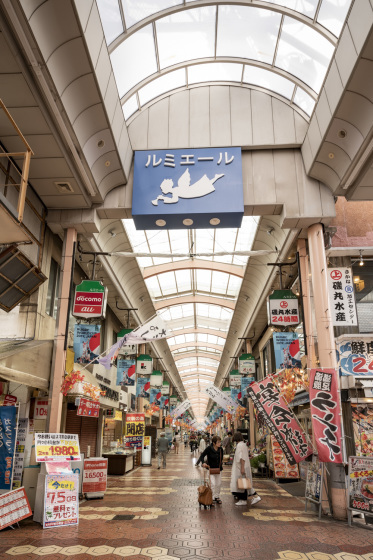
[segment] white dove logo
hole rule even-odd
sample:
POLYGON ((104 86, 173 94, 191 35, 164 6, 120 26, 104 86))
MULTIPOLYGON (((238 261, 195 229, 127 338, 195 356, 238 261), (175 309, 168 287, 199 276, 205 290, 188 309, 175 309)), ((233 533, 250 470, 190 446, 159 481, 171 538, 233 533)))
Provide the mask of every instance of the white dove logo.
POLYGON ((158 201, 161 200, 166 204, 178 203, 180 197, 181 198, 190 199, 202 197, 215 191, 214 184, 218 179, 224 176, 224 174, 217 174, 210 180, 205 173, 198 181, 191 185, 190 182, 191 180, 188 167, 185 172, 181 176, 178 181, 178 187, 173 187, 174 184, 172 179, 167 179, 163 180, 160 186, 163 195, 159 195, 155 200, 152 200, 152 204, 156 206, 158 205, 158 201), (163 196, 171 193, 171 197, 163 196))

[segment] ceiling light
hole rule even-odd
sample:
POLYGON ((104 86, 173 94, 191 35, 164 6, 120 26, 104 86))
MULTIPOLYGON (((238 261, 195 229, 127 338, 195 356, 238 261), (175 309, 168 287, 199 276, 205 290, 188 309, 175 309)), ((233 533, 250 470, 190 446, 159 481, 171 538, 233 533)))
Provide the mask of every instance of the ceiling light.
POLYGON ((359 266, 364 266, 364 262, 362 254, 362 250, 360 250, 360 257, 359 266))
POLYGON ((104 140, 99 140, 97 144, 98 147, 101 148, 103 147, 105 143, 104 140))
POLYGON ((334 159, 334 153, 332 152, 331 151, 328 155, 329 159, 334 159))
POLYGON ((342 139, 344 139, 347 135, 347 134, 346 130, 342 129, 338 132, 338 137, 342 139))
POLYGON ((358 276, 354 276, 353 279, 353 283, 358 284, 360 281, 360 277, 358 276))
POLYGON ((162 219, 157 219, 159 220, 155 220, 157 221, 155 222, 157 226, 162 227, 164 227, 166 225, 166 221, 162 219))
POLYGON ((108 159, 105 163, 105 166, 108 167, 112 164, 111 163, 108 159))
POLYGON ((212 218, 209 223, 214 226, 219 225, 221 220, 218 218, 212 218))
POLYGON ((183 220, 183 224, 186 226, 190 226, 193 225, 193 220, 188 218, 187 218, 183 220))

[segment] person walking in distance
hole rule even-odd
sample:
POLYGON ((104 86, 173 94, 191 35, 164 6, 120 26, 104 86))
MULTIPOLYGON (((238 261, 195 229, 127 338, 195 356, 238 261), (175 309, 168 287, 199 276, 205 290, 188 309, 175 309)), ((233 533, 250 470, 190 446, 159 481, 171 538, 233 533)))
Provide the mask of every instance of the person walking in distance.
POLYGON ((234 504, 237 506, 242 506, 247 505, 248 496, 252 498, 250 506, 262 501, 260 497, 253 488, 252 481, 252 477, 250 460, 247 445, 244 443, 242 434, 239 432, 235 432, 233 439, 237 444, 232 467, 230 489, 232 493, 239 500, 234 504), (249 490, 245 489, 239 489, 237 480, 241 477, 251 479, 251 487, 249 490))
POLYGON ((232 433, 233 432, 229 431, 222 441, 222 446, 223 450, 226 455, 230 455, 232 451, 232 433))
POLYGON ((221 472, 223 468, 222 464, 223 460, 223 451, 221 447, 221 438, 216 435, 212 437, 212 442, 200 456, 196 464, 197 467, 202 461, 202 466, 210 470, 210 478, 212 491, 214 500, 217 504, 221 504, 222 502, 220 498, 221 484, 221 472))
POLYGON ((176 432, 174 437, 173 444, 174 442, 175 453, 177 454, 179 453, 179 449, 181 440, 180 432, 176 432))
POLYGON ((158 469, 162 468, 161 467, 161 459, 163 462, 163 467, 165 470, 166 466, 166 456, 168 452, 169 443, 165 436, 164 432, 163 431, 157 441, 158 455, 158 469))

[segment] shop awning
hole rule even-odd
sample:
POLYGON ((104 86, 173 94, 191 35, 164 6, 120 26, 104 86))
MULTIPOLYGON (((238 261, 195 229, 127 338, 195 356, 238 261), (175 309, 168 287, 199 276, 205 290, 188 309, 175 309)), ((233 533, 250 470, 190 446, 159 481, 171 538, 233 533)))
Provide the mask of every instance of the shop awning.
POLYGON ((51 370, 51 365, 53 346, 53 340, 46 340, 38 341, 26 339, 0 340, 0 377, 6 380, 20 383, 32 387, 45 390, 49 388, 49 381, 51 370))

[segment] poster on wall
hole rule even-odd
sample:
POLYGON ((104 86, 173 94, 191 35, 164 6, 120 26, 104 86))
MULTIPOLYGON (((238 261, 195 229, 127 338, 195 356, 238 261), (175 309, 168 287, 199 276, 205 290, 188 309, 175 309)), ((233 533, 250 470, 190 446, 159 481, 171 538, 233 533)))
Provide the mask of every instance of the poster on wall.
POLYGON ((356 453, 357 456, 373 456, 373 402, 363 402, 361 403, 351 403, 354 438, 356 453))
POLYGON ((14 459, 16 442, 17 422, 17 408, 14 406, 0 406, 0 440, 1 444, 0 449, 0 490, 12 490, 12 478, 14 466, 14 459))
POLYGON ((373 335, 360 335, 343 335, 336 340, 337 346, 337 357, 339 368, 339 375, 344 376, 348 375, 363 376, 373 376, 373 335))
POLYGON ((43 433, 35 433, 35 446, 36 462, 43 462, 67 460, 72 461, 80 461, 79 438, 77 434, 65 434, 43 433))
POLYGON ((362 457, 350 456, 348 460, 348 500, 350 509, 373 513, 373 457, 362 457))
POLYGON ((298 334, 293 332, 273 332, 273 338, 276 367, 276 371, 284 369, 301 368, 301 355, 298 334))
POLYGON ((333 326, 353 326, 357 325, 357 318, 353 280, 352 269, 347 267, 341 268, 328 268, 327 271, 328 289, 332 320, 333 326))
POLYGON ((136 398, 139 397, 149 399, 150 384, 150 380, 147 378, 137 378, 136 389, 136 398))
POLYGON ((75 357, 74 359, 76 363, 89 363, 93 361, 93 363, 98 363, 97 359, 100 354, 100 332, 101 326, 92 324, 75 324, 74 329, 74 342, 73 346, 75 357))
POLYGON ((310 401, 312 424, 314 434, 320 462, 328 462, 343 463, 341 431, 341 422, 340 407, 338 391, 338 377, 335 369, 319 368, 310 370, 310 401))
POLYGON ((29 418, 19 418, 18 423, 17 437, 14 464, 12 489, 20 488, 21 486, 25 453, 26 437, 27 439, 28 432, 29 418))
POLYGON ((44 512, 43 515, 43 528, 55 527, 73 525, 78 525, 79 519, 79 474, 70 473, 68 474, 47 474, 45 480, 44 512))
POLYGON ((126 386, 134 386, 136 381, 136 360, 132 359, 118 358, 117 365, 117 380, 116 384, 126 386))

